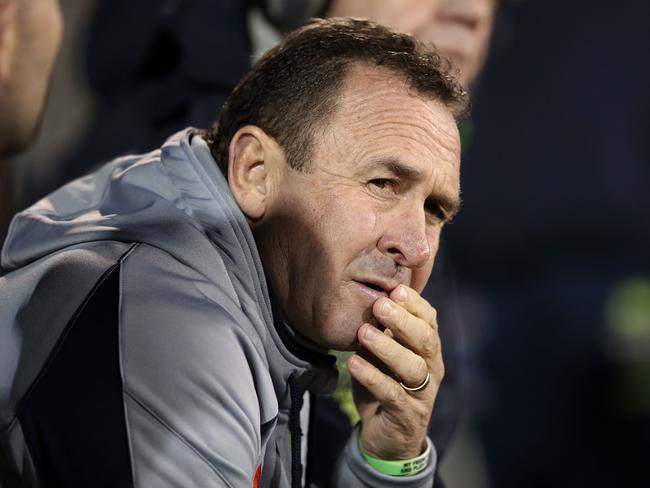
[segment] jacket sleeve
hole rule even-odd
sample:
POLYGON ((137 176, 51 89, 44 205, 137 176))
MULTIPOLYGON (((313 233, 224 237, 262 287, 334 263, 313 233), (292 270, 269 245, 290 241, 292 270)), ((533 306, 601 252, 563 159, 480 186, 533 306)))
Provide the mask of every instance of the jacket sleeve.
POLYGON ((392 476, 381 473, 367 463, 362 457, 358 447, 358 426, 353 431, 339 458, 332 481, 333 488, 346 487, 390 488, 394 487, 415 488, 432 488, 437 461, 436 451, 430 439, 426 439, 431 444, 431 454, 427 465, 425 469, 413 476, 392 476))
POLYGON ((259 398, 269 386, 268 371, 264 359, 248 334, 243 333, 241 322, 246 320, 231 299, 216 286, 164 253, 142 245, 125 263, 122 270, 121 343, 125 411, 134 483, 136 488, 153 487, 201 488, 227 486, 250 487, 265 450, 260 425, 273 420, 274 411, 264 411, 259 398))

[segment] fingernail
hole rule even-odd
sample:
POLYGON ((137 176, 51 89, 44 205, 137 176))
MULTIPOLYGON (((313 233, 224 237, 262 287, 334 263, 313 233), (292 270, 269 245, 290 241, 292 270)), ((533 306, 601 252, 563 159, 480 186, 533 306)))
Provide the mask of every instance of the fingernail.
POLYGON ((349 370, 357 370, 360 364, 358 359, 356 355, 352 355, 348 360, 347 365, 349 370))
POLYGON ((407 300, 407 294, 406 289, 402 286, 401 285, 397 287, 395 294, 396 301, 400 302, 401 303, 405 303, 407 300))
POLYGON ((377 335, 378 332, 376 328, 370 325, 366 325, 363 332, 364 334, 365 339, 369 341, 373 341, 376 339, 377 335))
POLYGON ((381 315, 386 317, 390 316, 393 311, 395 308, 393 303, 388 299, 386 299, 382 305, 381 304, 380 311, 381 315))

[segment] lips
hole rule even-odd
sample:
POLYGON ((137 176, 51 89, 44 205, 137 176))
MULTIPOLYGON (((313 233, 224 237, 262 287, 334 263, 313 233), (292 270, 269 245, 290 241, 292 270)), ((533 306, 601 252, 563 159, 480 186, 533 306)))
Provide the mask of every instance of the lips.
POLYGON ((455 24, 463 27, 471 31, 473 31, 478 27, 479 21, 478 17, 456 14, 449 14, 441 18, 447 23, 450 24, 455 24))
POLYGON ((443 31, 434 36, 438 39, 444 38, 447 36, 460 42, 467 42, 473 39, 477 36, 481 37, 481 32, 483 32, 489 24, 489 16, 486 12, 478 11, 474 12, 462 11, 452 11, 442 12, 439 16, 435 25, 435 31, 443 31))
POLYGON ((358 286, 362 292, 376 300, 377 299, 383 296, 388 296, 389 294, 399 283, 393 281, 376 278, 361 278, 353 280, 358 286))

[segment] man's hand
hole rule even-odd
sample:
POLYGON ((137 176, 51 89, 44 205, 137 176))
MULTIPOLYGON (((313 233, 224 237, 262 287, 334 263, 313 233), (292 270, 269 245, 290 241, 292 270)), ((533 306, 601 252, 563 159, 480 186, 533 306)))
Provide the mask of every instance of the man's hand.
POLYGON ((427 428, 436 396, 444 374, 444 369, 437 327, 436 310, 412 289, 401 284, 391 292, 388 298, 380 298, 373 304, 373 314, 386 329, 383 333, 371 324, 365 324, 359 329, 358 338, 365 351, 350 357, 347 363, 350 373, 354 379, 354 396, 361 419, 361 440, 366 451, 371 456, 387 460, 408 459, 420 455, 426 447, 427 428), (431 374, 429 383, 422 391, 408 392, 400 386, 399 381, 409 387, 417 387, 425 380, 427 373, 431 374))

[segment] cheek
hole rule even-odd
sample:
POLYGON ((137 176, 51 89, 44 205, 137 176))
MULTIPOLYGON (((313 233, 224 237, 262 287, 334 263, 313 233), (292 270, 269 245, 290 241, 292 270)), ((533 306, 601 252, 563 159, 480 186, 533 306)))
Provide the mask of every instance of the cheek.
POLYGON ((371 238, 374 236, 377 226, 378 217, 376 212, 372 209, 364 208, 360 206, 354 206, 348 209, 347 218, 347 227, 350 231, 352 235, 358 238, 371 238))
POLYGON ((417 269, 413 271, 411 279, 411 287, 419 293, 421 293, 425 286, 431 274, 433 267, 433 258, 428 265, 417 269))
POLYGON ((363 202, 356 200, 347 200, 339 197, 323 208, 322 219, 323 223, 327 222, 327 232, 330 236, 335 248, 339 250, 345 250, 351 253, 356 254, 369 246, 377 240, 375 237, 378 220, 376 211, 363 202))

